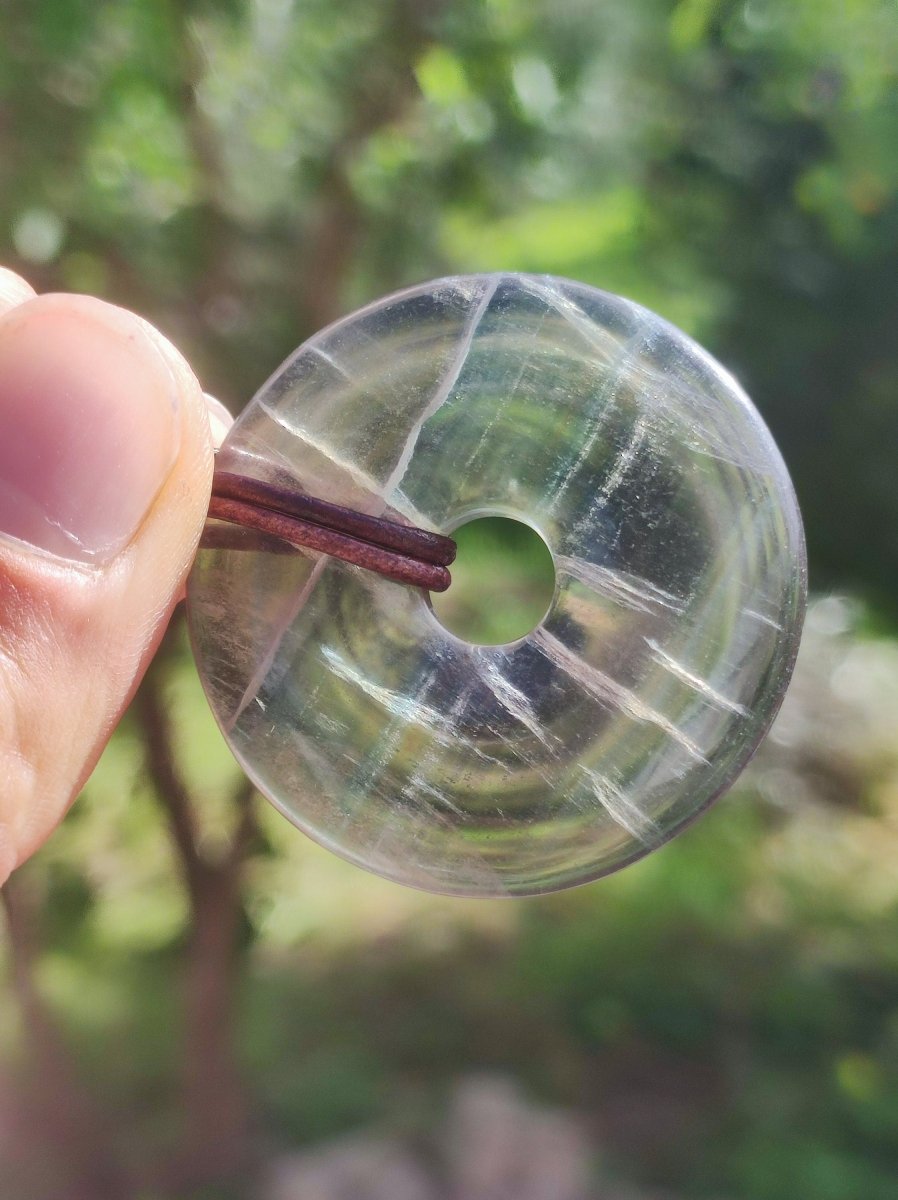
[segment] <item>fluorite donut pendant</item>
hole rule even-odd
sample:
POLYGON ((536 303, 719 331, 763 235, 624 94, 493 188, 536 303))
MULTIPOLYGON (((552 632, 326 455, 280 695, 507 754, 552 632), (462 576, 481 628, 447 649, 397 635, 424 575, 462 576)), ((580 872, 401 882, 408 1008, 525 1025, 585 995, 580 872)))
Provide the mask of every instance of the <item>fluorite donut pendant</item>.
POLYGON ((310 837, 363 867, 406 885, 461 896, 524 896, 569 887, 615 871, 671 838, 727 788, 751 756, 779 707, 794 663, 805 605, 806 571, 801 519, 786 469, 766 427, 734 379, 688 337, 638 304, 564 279, 521 275, 481 275, 440 280, 384 298, 312 337, 271 377, 238 420, 218 456, 223 469, 245 477, 291 485, 323 500, 445 534, 478 515, 500 514, 531 524, 551 549, 557 578, 552 606, 532 633, 508 645, 475 647, 442 628, 424 591, 312 550, 275 553, 271 540, 246 530, 243 546, 201 548, 189 584, 189 614, 197 661, 213 711, 237 758, 264 794, 310 837))

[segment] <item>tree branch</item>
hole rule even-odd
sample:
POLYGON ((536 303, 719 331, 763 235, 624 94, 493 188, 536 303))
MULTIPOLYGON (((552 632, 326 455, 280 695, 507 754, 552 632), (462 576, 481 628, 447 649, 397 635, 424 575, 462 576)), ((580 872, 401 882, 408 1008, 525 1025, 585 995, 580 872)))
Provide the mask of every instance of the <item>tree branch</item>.
POLYGON ((233 805, 238 811, 237 823, 227 851, 226 862, 229 867, 234 868, 241 866, 258 834, 258 825, 254 809, 255 787, 251 780, 244 778, 238 783, 233 795, 233 805))
POLYGON ((178 853, 185 882, 194 902, 202 885, 205 866, 198 847, 197 829, 190 796, 176 764, 172 733, 162 694, 163 681, 159 655, 151 667, 137 693, 135 704, 144 736, 147 768, 158 799, 166 815, 173 842, 178 853))
POLYGON ((44 1164, 49 1156, 53 1161, 68 1200, 126 1200, 137 1193, 137 1184, 125 1174, 112 1147, 109 1115, 97 1112, 62 1039, 59 1031, 35 984, 34 971, 39 954, 36 903, 19 872, 0 891, 9 945, 13 988, 21 1016, 23 1039, 27 1052, 28 1086, 21 1095, 23 1137, 35 1139, 34 1161, 44 1164))
POLYGON ((235 997, 240 957, 240 934, 242 915, 242 868, 256 831, 252 805, 253 786, 243 779, 233 794, 236 810, 234 830, 224 854, 212 860, 200 848, 194 800, 177 764, 173 732, 164 694, 166 674, 170 668, 175 634, 171 630, 139 690, 135 705, 145 738, 147 768, 159 802, 167 818, 191 904, 190 939, 185 960, 183 1074, 184 1144, 163 1184, 176 1192, 233 1177, 244 1167, 248 1152, 249 1100, 235 1057, 235 997))

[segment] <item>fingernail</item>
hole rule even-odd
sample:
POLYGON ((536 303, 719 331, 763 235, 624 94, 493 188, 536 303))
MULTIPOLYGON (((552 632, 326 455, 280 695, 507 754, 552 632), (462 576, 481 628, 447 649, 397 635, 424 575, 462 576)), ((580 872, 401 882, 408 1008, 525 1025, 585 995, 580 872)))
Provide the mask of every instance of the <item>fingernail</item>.
POLYGON ((0 319, 0 534, 65 559, 86 563, 104 563, 121 551, 135 537, 174 463, 178 452, 177 393, 174 376, 162 352, 134 315, 85 298, 47 296, 27 302, 0 319))
POLYGON ((216 450, 220 447, 233 423, 234 419, 229 410, 218 399, 204 392, 204 399, 206 404, 207 414, 213 446, 216 450))
POLYGON ((0 304, 3 308, 24 302, 34 296, 33 290, 18 276, 7 269, 0 267, 0 304))

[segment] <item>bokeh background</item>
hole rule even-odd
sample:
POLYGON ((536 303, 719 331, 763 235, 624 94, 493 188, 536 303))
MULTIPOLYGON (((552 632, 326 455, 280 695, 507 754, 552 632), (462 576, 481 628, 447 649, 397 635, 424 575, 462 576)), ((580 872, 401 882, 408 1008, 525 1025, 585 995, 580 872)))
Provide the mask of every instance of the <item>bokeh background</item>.
MULTIPOLYGON (((889 0, 0 0, 0 259, 44 289, 90 291, 146 314, 186 352, 206 386, 236 412, 285 355, 322 324, 396 287, 454 271, 521 270, 563 274, 637 299, 686 329, 736 372, 766 417, 791 467, 806 518, 814 596, 793 689, 765 748, 731 796, 674 843, 610 880, 551 898, 509 904, 432 899, 370 877, 306 842, 244 784, 207 714, 179 619, 123 726, 63 829, 6 889, 0 1025, 0 1194, 6 1200, 658 1200, 894 1200, 898 1184, 898 11, 889 0)), ((492 542, 479 551, 491 579, 509 570, 508 607, 527 599, 529 564, 492 542)), ((458 584, 457 604, 476 608, 476 584, 458 584)))

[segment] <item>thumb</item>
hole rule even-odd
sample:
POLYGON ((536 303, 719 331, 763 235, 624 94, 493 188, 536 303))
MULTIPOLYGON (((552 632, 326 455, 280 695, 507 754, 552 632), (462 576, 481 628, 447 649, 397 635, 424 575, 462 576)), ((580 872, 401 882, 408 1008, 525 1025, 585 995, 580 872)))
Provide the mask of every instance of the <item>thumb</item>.
POLYGON ((183 359, 163 337, 135 315, 86 296, 50 295, 36 298, 16 276, 0 270, 0 882, 49 835, 88 776, 155 650, 191 562, 208 505, 213 457, 205 403, 198 383, 183 359))

